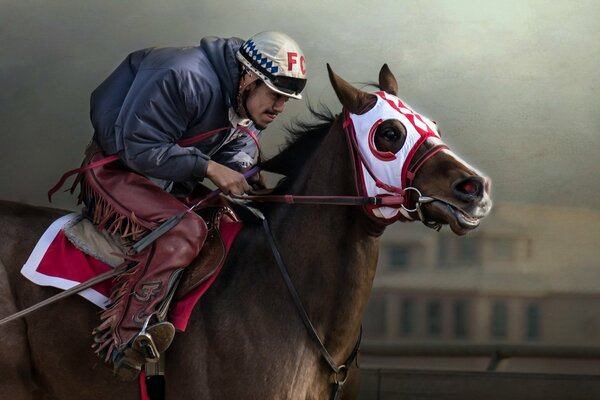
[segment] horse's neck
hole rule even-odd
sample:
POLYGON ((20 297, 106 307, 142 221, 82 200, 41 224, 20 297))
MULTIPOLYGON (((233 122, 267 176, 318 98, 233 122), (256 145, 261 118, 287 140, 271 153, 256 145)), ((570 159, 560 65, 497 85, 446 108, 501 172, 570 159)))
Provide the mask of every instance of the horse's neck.
POLYGON ((289 216, 276 230, 281 252, 294 283, 299 292, 311 318, 321 334, 325 334, 332 348, 332 352, 336 353, 336 347, 345 348, 353 344, 358 334, 361 318, 370 293, 376 268, 378 251, 378 238, 363 234, 365 230, 355 224, 356 215, 347 209, 328 212, 325 207, 315 208, 309 211, 289 216))
MULTIPOLYGON (((287 207, 285 211, 274 213, 273 226, 286 265, 312 320, 327 346, 339 363, 349 354, 359 332, 361 318, 370 293, 377 263, 378 237, 370 234, 369 222, 360 207, 323 205, 300 205, 287 207)), ((332 132, 328 136, 339 135, 339 137, 328 137, 329 143, 324 143, 313 159, 301 184, 295 185, 294 193, 300 195, 356 195, 352 165, 344 138, 340 132, 332 132)))

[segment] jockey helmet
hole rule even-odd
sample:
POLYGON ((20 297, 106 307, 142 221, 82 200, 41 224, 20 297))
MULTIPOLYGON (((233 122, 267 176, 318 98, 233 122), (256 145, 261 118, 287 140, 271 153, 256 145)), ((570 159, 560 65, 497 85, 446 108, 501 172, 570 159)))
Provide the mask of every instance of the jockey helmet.
POLYGON ((245 42, 237 52, 237 59, 249 70, 253 72, 272 90, 282 95, 297 99, 302 99, 301 93, 306 83, 306 63, 304 55, 298 44, 290 37, 280 32, 267 31, 256 34, 245 42))

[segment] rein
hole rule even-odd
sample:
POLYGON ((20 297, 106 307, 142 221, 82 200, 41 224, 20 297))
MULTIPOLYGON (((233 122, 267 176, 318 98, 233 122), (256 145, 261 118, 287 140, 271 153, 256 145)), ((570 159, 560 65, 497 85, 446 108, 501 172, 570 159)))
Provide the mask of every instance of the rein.
POLYGON ((330 353, 325 346, 309 317, 298 292, 292 281, 282 256, 280 252, 275 238, 271 230, 267 219, 260 211, 251 207, 241 204, 256 217, 261 220, 264 231, 280 273, 301 320, 304 325, 311 340, 315 344, 323 358, 326 362, 333 374, 333 385, 331 399, 336 400, 340 399, 341 393, 349 375, 349 369, 356 360, 359 352, 362 335, 362 326, 352 351, 342 364, 337 364, 330 353))
POLYGON ((373 196, 369 197, 355 196, 304 196, 285 194, 287 195, 241 195, 241 196, 230 194, 230 197, 241 200, 248 200, 260 202, 282 203, 289 204, 310 204, 356 206, 371 205, 381 207, 399 207, 403 206, 406 200, 405 196, 401 195, 397 196, 373 196))

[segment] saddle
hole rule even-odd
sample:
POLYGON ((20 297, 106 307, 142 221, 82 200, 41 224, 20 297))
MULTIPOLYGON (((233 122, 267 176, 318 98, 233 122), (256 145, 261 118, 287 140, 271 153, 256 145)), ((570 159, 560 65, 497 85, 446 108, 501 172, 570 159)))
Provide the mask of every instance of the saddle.
MULTIPOLYGON (((227 230, 223 233, 222 224, 240 223, 239 219, 230 207, 224 205, 216 205, 203 208, 197 212, 207 224, 208 232, 203 248, 196 259, 184 270, 172 299, 176 302, 191 294, 200 286, 205 283, 218 272, 224 263, 229 250, 229 246, 233 241, 230 235, 235 235, 239 229, 234 232, 227 230), (224 239, 223 234, 229 236, 224 239)), ((96 259, 113 267, 120 265, 126 260, 129 247, 128 243, 118 235, 109 234, 105 231, 99 231, 88 218, 80 218, 62 228, 65 236, 74 246, 82 252, 96 259)))
POLYGON ((222 223, 231 223, 240 221, 232 209, 227 206, 210 206, 202 209, 198 212, 207 224, 208 232, 204 245, 198 256, 191 265, 185 268, 174 297, 176 301, 185 297, 196 289, 204 282, 215 274, 223 265, 228 253, 228 249, 222 236, 220 227, 222 223))

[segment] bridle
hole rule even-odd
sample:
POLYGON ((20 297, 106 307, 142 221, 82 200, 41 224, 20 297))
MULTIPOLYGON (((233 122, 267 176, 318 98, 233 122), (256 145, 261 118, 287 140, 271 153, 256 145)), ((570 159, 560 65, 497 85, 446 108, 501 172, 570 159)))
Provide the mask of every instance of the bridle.
MULTIPOLYGON (((348 111, 343 111, 343 117, 342 128, 346 135, 354 173, 356 188, 358 195, 354 196, 312 196, 284 194, 286 195, 259 194, 255 195, 231 196, 236 199, 263 202, 294 204, 319 204, 357 206, 363 206, 363 210, 372 218, 372 209, 383 207, 398 208, 404 211, 397 216, 383 221, 387 225, 399 220, 410 221, 417 219, 429 228, 441 230, 441 223, 428 220, 423 213, 422 206, 439 199, 422 194, 420 190, 413 186, 414 180, 418 172, 426 162, 439 152, 449 147, 440 142, 428 148, 423 149, 428 137, 424 137, 414 146, 413 151, 407 161, 407 167, 404 176, 404 188, 399 187, 383 181, 378 177, 358 145, 352 122, 348 111), (365 187, 360 182, 359 171, 363 166, 376 185, 376 186, 392 194, 380 194, 372 196, 367 195, 365 187), (410 214, 417 214, 415 218, 410 214), (414 157, 419 154, 418 158, 414 157)), ((252 133, 246 127, 240 127, 247 133, 252 133)))

